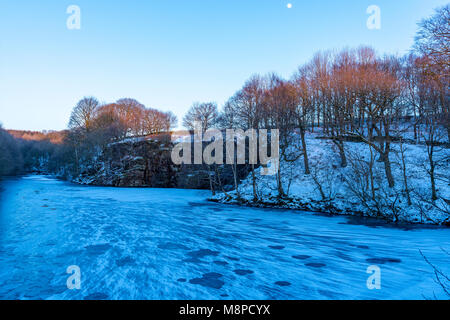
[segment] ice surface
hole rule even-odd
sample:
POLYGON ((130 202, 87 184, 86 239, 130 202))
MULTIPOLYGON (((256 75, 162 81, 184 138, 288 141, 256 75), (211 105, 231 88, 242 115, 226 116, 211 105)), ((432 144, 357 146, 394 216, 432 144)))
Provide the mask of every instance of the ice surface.
POLYGON ((165 189, 124 189, 78 186, 44 177, 29 177, 3 181, 0 197, 0 298, 5 299, 313 299, 392 299, 445 297, 434 279, 433 271, 420 255, 419 249, 435 264, 448 274, 450 270, 449 258, 440 249, 450 249, 450 229, 434 227, 417 227, 399 228, 343 216, 335 217, 297 211, 249 208, 205 202, 208 193, 204 191, 165 189), (369 290, 366 285, 368 275, 366 271, 369 265, 378 265, 381 269, 381 290, 369 290), (81 269, 81 290, 68 290, 66 268, 77 264, 81 269))

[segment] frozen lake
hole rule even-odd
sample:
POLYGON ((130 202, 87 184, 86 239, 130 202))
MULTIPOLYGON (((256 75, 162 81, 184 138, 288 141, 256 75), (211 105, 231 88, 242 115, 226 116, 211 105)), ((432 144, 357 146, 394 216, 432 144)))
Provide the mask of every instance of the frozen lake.
POLYGON ((395 228, 362 220, 291 211, 245 208, 209 203, 204 200, 209 193, 205 191, 148 189, 122 189, 80 186, 38 176, 6 180, 0 183, 3 190, 0 195, 0 299, 392 299, 445 297, 434 279, 433 271, 420 254, 419 249, 435 264, 450 274, 449 256, 442 253, 441 247, 450 252, 450 228, 395 228), (367 269, 371 264, 381 267, 381 290, 369 290, 366 285, 367 269), (67 290, 67 266, 76 265, 81 269, 81 290, 67 290))

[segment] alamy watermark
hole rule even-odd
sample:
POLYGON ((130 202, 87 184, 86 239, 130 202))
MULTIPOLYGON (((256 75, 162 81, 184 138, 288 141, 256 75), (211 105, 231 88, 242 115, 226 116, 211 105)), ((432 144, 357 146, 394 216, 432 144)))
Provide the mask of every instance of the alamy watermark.
POLYGON ((370 275, 367 280, 366 284, 368 289, 371 290, 375 290, 373 289, 380 290, 381 288, 381 271, 380 267, 375 265, 372 265, 368 267, 366 272, 370 275))
POLYGON ((375 5, 371 5, 367 8, 366 13, 370 15, 366 23, 368 29, 371 30, 380 30, 381 28, 381 10, 379 6, 375 5))
POLYGON ((225 129, 225 147, 226 151, 225 158, 223 153, 224 145, 224 140, 223 131, 216 129, 209 129, 203 132, 201 124, 195 123, 194 135, 187 141, 177 143, 173 148, 171 156, 173 163, 177 165, 186 164, 192 164, 199 165, 203 164, 210 165, 214 164, 223 165, 225 160, 226 164, 231 165, 242 165, 246 164, 257 165, 261 165, 261 175, 275 175, 278 171, 280 162, 279 158, 279 129, 274 129, 270 130, 270 135, 268 129, 249 129, 245 131, 242 129, 225 129), (270 137, 270 155, 268 155, 268 141, 270 137), (246 158, 247 150, 247 139, 248 141, 248 162, 246 158), (205 148, 203 142, 209 143, 205 148), (192 143, 194 154, 192 158, 192 143))
POLYGON ((67 288, 70 290, 80 290, 81 288, 81 270, 79 266, 75 265, 72 265, 67 268, 66 273, 71 275, 68 278, 66 282, 67 288))
POLYGON ((67 7, 66 13, 70 15, 67 19, 66 23, 67 29, 72 30, 80 30, 81 28, 81 10, 79 6, 75 5, 71 5, 67 7))

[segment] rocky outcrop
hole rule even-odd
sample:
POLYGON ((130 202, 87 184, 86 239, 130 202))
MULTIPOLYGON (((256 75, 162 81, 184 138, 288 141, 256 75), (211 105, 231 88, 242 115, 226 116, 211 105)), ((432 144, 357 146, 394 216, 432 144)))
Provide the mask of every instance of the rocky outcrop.
POLYGON ((107 146, 102 152, 93 165, 88 168, 77 177, 75 181, 83 184, 104 186, 127 187, 158 187, 165 188, 176 187, 176 173, 178 168, 172 164, 170 156, 171 145, 151 140, 146 140, 137 142, 128 142, 114 143, 107 146))
MULTIPOLYGON (((232 166, 226 165, 216 167, 201 165, 175 165, 171 159, 173 143, 154 140, 142 140, 116 143, 108 145, 101 153, 94 164, 85 169, 74 181, 83 184, 101 186, 128 187, 180 188, 191 189, 210 189, 210 183, 209 175, 213 175, 213 181, 219 181, 225 190, 232 190, 234 183, 232 166)), ((238 176, 240 180, 248 175, 249 169, 245 166, 238 166, 238 176)), ((215 185, 216 190, 221 186, 215 185)))

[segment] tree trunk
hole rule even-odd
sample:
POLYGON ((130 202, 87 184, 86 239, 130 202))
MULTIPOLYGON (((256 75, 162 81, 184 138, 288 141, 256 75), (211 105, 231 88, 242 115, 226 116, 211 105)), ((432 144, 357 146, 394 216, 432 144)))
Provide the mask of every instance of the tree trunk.
POLYGON ((437 195, 435 179, 435 163, 433 159, 434 148, 433 141, 434 143, 433 139, 430 139, 430 144, 428 154, 430 166, 429 177, 430 175, 432 194, 432 200, 434 201, 438 199, 437 195))
POLYGON ((210 189, 212 193, 212 196, 215 196, 215 190, 212 178, 211 169, 209 165, 207 166, 209 181, 210 185, 210 189))
POLYGON ((225 190, 221 180, 220 173, 218 169, 218 168, 217 164, 214 165, 216 176, 217 176, 218 184, 222 192, 228 197, 228 193, 225 190))
POLYGON ((404 148, 402 139, 400 139, 400 147, 402 166, 403 178, 404 182, 405 190, 407 197, 408 205, 411 206, 412 202, 411 200, 410 193, 407 176, 407 172, 405 154, 405 150, 404 148))
POLYGON ((209 178, 211 193, 212 191, 212 196, 215 196, 215 191, 212 180, 211 175, 212 174, 209 174, 209 178))
POLYGON ((346 156, 345 151, 343 139, 344 138, 341 137, 337 138, 333 138, 332 140, 337 147, 338 147, 339 153, 341 160, 341 167, 344 168, 348 165, 346 156))
POLYGON ((383 158, 381 158, 384 163, 386 176, 390 189, 391 187, 392 189, 395 185, 395 181, 393 177, 392 172, 391 165, 389 157, 389 150, 387 150, 380 156, 383 158))
POLYGON ((252 179, 253 195, 253 201, 256 202, 258 201, 258 199, 256 187, 256 178, 254 164, 252 164, 252 179))
POLYGON ((241 196, 240 194, 238 181, 237 176, 237 165, 235 160, 234 163, 232 166, 234 182, 235 186, 236 194, 239 200, 240 198, 241 200, 241 196))
POLYGON ((277 180, 278 194, 278 198, 281 199, 285 197, 285 194, 283 189, 281 175, 281 171, 280 166, 278 167, 277 180))
POLYGON ((370 146, 369 145, 370 153, 369 171, 370 181, 370 185, 372 197, 373 198, 371 199, 375 201, 376 198, 374 181, 373 170, 374 159, 372 147, 370 146))
POLYGON ((339 151, 341 159, 341 167, 343 168, 347 167, 347 159, 345 153, 344 145, 342 141, 341 141, 338 148, 339 148, 339 151))
POLYGON ((309 161, 308 157, 306 141, 305 136, 305 130, 302 126, 300 129, 301 139, 304 156, 304 162, 305 170, 305 174, 309 175, 310 174, 309 161))
POLYGON ((432 200, 435 201, 438 199, 437 194, 435 181, 434 168, 435 170, 434 165, 432 167, 431 165, 430 172, 431 185, 432 191, 432 200))
POLYGON ((78 150, 77 147, 75 147, 75 151, 76 165, 76 169, 77 177, 80 173, 79 162, 78 150))

